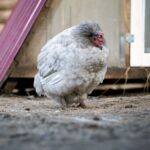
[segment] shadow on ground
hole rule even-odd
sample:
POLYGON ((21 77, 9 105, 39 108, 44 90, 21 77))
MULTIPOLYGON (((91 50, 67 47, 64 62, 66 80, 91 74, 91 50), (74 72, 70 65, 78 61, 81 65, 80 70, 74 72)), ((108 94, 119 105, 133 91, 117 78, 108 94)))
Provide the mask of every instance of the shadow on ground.
POLYGON ((88 106, 88 109, 74 108, 67 108, 66 110, 62 110, 56 105, 51 101, 45 98, 19 97, 12 97, 0 96, 0 150, 70 150, 140 150, 149 150, 150 146, 150 95, 146 95, 144 96, 117 97, 105 98, 91 98, 86 102, 88 106))

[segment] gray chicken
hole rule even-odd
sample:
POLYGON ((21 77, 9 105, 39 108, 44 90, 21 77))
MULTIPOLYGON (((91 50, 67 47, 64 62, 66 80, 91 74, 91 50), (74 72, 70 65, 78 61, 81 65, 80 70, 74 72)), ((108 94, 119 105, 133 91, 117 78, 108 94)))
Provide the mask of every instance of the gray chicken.
POLYGON ((38 95, 45 95, 61 104, 62 108, 64 108, 70 105, 75 104, 84 108, 86 107, 84 100, 86 100, 87 96, 94 88, 94 87, 103 82, 107 68, 107 64, 108 54, 109 50, 105 47, 105 43, 102 31, 98 24, 92 21, 86 21, 81 23, 63 31, 48 41, 46 45, 42 48, 40 53, 38 57, 38 71, 35 77, 34 82, 34 86, 38 95))

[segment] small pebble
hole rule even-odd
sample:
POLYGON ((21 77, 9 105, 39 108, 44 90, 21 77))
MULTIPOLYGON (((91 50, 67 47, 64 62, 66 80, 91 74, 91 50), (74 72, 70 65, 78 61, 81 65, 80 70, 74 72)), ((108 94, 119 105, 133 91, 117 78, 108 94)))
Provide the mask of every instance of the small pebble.
POLYGON ((125 108, 133 108, 133 105, 125 105, 125 108))
POLYGON ((94 116, 93 120, 98 121, 101 119, 97 116, 94 116))
POLYGON ((56 111, 53 112, 55 113, 60 113, 60 110, 56 110, 56 111))
POLYGON ((30 108, 25 108, 26 111, 30 111, 30 108))
POLYGON ((45 123, 46 119, 45 118, 41 118, 41 123, 45 123))

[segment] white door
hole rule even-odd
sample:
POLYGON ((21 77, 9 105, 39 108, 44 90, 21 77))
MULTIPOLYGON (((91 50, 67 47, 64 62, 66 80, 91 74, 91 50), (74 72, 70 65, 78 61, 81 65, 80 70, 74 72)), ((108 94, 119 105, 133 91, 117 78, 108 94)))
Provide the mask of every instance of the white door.
POLYGON ((136 67, 150 67, 150 0, 131 0, 131 34, 135 35, 134 36, 134 41, 135 42, 131 43, 130 52, 130 65, 136 67))

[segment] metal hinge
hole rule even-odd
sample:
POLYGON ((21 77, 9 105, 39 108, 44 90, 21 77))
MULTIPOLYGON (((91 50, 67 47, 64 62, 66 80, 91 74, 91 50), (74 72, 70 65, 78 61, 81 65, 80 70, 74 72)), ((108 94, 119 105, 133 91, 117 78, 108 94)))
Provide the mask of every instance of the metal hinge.
POLYGON ((129 33, 127 33, 126 36, 126 41, 129 43, 133 43, 134 41, 134 35, 129 33))

